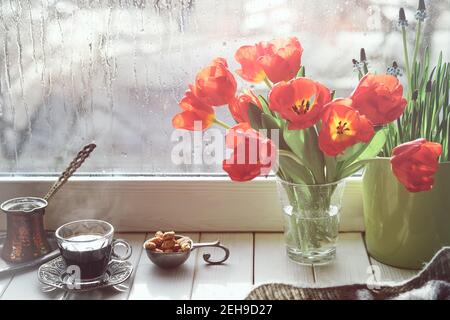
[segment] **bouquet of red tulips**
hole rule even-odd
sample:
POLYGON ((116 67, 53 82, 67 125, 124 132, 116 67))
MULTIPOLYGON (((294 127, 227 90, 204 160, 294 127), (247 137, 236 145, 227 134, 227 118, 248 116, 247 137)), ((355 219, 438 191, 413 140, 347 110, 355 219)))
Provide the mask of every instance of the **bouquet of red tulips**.
POLYGON ((275 165, 275 159, 279 159, 276 174, 285 181, 313 185, 335 182, 351 175, 361 169, 368 160, 378 155, 385 144, 387 132, 386 125, 398 119, 404 112, 407 102, 403 96, 403 88, 396 76, 368 74, 362 77, 351 96, 343 98, 334 98, 334 92, 323 84, 305 76, 305 69, 301 63, 303 49, 298 38, 281 39, 240 47, 234 55, 241 68, 235 72, 245 80, 253 84, 263 82, 269 87, 268 97, 257 96, 250 90, 245 90, 237 96, 237 83, 224 58, 217 58, 197 74, 195 81, 180 102, 183 111, 173 118, 173 127, 194 131, 196 122, 202 124, 196 127, 203 131, 215 123, 228 129, 226 146, 234 151, 229 158, 223 161, 223 168, 234 181, 247 181, 261 175, 267 175, 271 167, 275 165), (227 106, 237 124, 231 127, 215 117, 214 107, 227 106), (256 142, 255 154, 251 155, 247 147, 256 142), (276 142, 272 137, 274 130, 278 130, 276 142), (238 150, 243 150, 241 157, 238 150))

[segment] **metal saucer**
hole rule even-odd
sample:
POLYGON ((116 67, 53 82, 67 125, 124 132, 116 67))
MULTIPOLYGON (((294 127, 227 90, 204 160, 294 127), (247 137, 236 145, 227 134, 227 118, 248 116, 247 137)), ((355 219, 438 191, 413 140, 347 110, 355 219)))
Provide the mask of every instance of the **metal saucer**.
POLYGON ((81 292, 89 291, 109 287, 120 288, 120 285, 130 277, 133 271, 133 267, 130 262, 126 261, 111 260, 103 278, 99 280, 86 282, 84 281, 76 281, 72 274, 68 273, 66 264, 62 257, 60 256, 42 265, 38 271, 38 280, 45 285, 44 290, 49 291, 53 288, 61 289, 66 291, 81 292))

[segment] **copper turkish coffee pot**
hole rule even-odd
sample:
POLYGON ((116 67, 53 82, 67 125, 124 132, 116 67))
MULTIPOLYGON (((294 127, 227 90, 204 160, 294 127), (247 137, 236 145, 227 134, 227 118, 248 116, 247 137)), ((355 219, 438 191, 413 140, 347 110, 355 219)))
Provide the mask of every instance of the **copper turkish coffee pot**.
POLYGON ((52 186, 48 192, 43 198, 33 197, 23 197, 11 199, 4 202, 0 205, 0 209, 7 214, 7 234, 1 254, 2 258, 6 261, 16 263, 20 263, 32 260, 49 253, 52 249, 48 242, 44 227, 44 214, 49 200, 67 181, 82 164, 90 154, 96 147, 96 144, 89 144, 84 147, 52 186))

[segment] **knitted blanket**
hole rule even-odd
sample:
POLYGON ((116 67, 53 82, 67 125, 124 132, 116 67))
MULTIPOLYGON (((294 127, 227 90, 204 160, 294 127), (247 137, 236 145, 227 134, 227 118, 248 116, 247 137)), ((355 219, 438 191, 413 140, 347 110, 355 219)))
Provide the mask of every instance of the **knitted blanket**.
POLYGON ((369 289, 367 284, 354 284, 335 287, 323 288, 302 288, 284 284, 266 284, 258 287, 251 291, 246 299, 249 300, 367 300, 390 299, 413 300, 417 299, 436 300, 450 300, 450 247, 446 247, 439 251, 429 264, 415 277, 408 281, 395 285, 381 285, 376 289, 369 289))

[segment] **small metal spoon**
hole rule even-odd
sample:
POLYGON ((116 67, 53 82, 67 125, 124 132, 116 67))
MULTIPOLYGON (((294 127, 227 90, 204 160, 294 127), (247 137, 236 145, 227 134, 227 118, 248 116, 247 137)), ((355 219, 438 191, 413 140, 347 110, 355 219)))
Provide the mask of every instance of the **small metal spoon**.
POLYGON ((165 253, 161 253, 155 252, 145 248, 145 242, 144 244, 144 248, 146 251, 148 257, 153 263, 162 268, 167 269, 175 268, 183 264, 189 257, 192 251, 199 248, 210 247, 219 248, 224 250, 225 254, 223 258, 219 260, 211 260, 211 254, 207 253, 203 253, 203 258, 205 262, 211 265, 218 265, 224 263, 228 259, 230 254, 229 249, 221 245, 219 240, 214 242, 204 243, 194 243, 189 237, 178 235, 174 237, 177 240, 181 238, 187 238, 190 243, 191 250, 185 252, 165 253))

